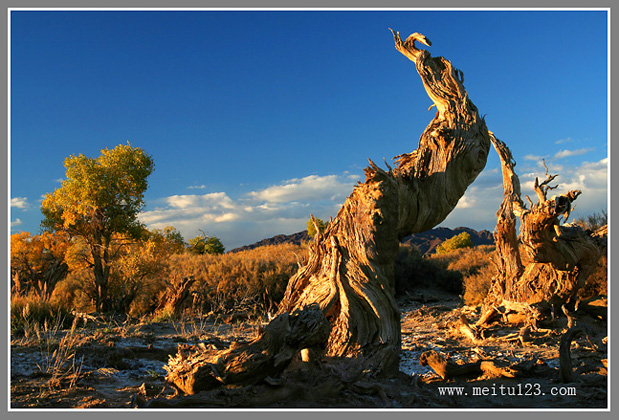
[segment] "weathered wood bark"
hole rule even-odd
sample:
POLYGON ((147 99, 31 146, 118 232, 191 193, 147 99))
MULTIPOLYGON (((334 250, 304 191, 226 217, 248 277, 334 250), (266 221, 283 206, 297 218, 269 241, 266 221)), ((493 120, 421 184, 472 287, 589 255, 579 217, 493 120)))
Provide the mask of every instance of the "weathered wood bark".
POLYGON ((256 383, 270 376, 275 377, 286 368, 294 356, 302 349, 321 345, 325 343, 330 331, 330 327, 322 312, 314 305, 303 309, 280 315, 267 325, 263 334, 246 345, 234 346, 222 351, 209 351, 208 349, 196 348, 189 354, 182 348, 175 357, 171 357, 168 364, 164 367, 168 372, 165 379, 186 394, 192 394, 227 384, 244 385, 256 383))
POLYGON ((400 239, 409 234, 430 229, 444 220, 485 165, 490 143, 486 124, 464 90, 462 72, 456 70, 446 58, 431 56, 427 51, 416 48, 415 41, 431 45, 423 35, 413 34, 404 41, 394 32, 396 49, 413 61, 429 96, 437 107, 436 115, 421 136, 417 150, 396 157, 397 166, 387 172, 373 164, 365 170, 366 181, 358 184, 326 231, 319 234, 311 247, 309 261, 290 281, 279 312, 291 311, 311 303, 318 303, 333 327, 326 350, 326 356, 363 356, 378 371, 397 371, 401 343, 399 313, 395 299, 394 280, 394 265, 400 239))
POLYGON ((175 278, 160 298, 156 310, 170 311, 176 315, 178 315, 191 304, 190 299, 190 289, 195 281, 194 276, 188 276, 190 277, 175 278))
POLYGON ((574 378, 571 355, 571 351, 570 349, 572 341, 585 333, 584 329, 577 327, 571 328, 561 337, 559 351, 559 362, 560 360, 559 378, 561 382, 573 382, 574 378))
POLYGON ((498 213, 495 240, 497 248, 497 260, 498 274, 483 305, 482 317, 478 323, 486 322, 497 311, 497 307, 510 307, 530 312, 532 318, 538 317, 539 313, 552 305, 559 307, 571 300, 593 270, 600 254, 600 249, 589 235, 580 227, 573 225, 560 225, 560 216, 568 217, 572 207, 572 203, 582 192, 577 190, 570 191, 565 194, 548 198, 547 193, 552 188, 549 184, 557 175, 547 175, 546 180, 541 183, 536 179, 534 188, 539 200, 534 204, 527 198, 530 204, 530 209, 522 202, 519 179, 514 170, 515 163, 507 146, 491 133, 491 140, 501 159, 505 195, 498 213), (519 237, 516 233, 517 216, 521 223, 519 237))
MULTIPOLYGON (((311 247, 308 262, 290 280, 278 314, 294 313, 309 305, 317 305, 330 324, 330 332, 323 343, 315 343, 307 353, 322 357, 362 357, 359 365, 376 373, 394 373, 398 372, 401 343, 400 318, 395 296, 394 264, 398 253, 400 239, 412 233, 431 229, 445 219, 486 164, 490 141, 486 124, 464 89, 462 72, 456 69, 444 57, 432 57, 427 51, 416 48, 415 41, 430 45, 430 41, 416 32, 404 41, 394 32, 395 48, 414 63, 426 90, 437 109, 436 114, 421 136, 417 150, 397 156, 395 167, 383 170, 370 161, 370 167, 365 169, 366 181, 358 184, 324 232, 318 232, 311 247)), ((249 355, 254 350, 245 348, 249 355)))

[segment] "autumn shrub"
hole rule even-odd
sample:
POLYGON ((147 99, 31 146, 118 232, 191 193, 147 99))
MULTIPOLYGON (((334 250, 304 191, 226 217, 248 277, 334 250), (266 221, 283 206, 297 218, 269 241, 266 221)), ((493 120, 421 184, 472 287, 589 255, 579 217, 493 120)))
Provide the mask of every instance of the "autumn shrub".
POLYGON ((11 289, 13 294, 27 295, 36 292, 43 299, 49 299, 56 285, 65 278, 68 272, 68 266, 65 261, 65 256, 71 244, 68 235, 62 232, 51 233, 47 232, 33 236, 28 232, 20 232, 10 236, 11 274, 11 289))
MULTIPOLYGON (((298 271, 298 266, 307 260, 307 246, 303 245, 280 244, 260 247, 255 249, 220 255, 203 254, 199 255, 187 253, 180 255, 172 255, 168 262, 168 274, 175 278, 183 278, 192 276, 195 280, 191 287, 194 305, 193 310, 202 312, 228 310, 244 307, 257 312, 275 310, 283 297, 289 278, 298 271)), ((171 278, 167 283, 173 283, 171 278)))
POLYGON ((496 268, 492 261, 495 251, 495 247, 491 245, 476 246, 478 247, 460 249, 441 257, 449 260, 448 267, 450 269, 459 271, 463 276, 463 299, 465 304, 471 306, 476 306, 482 303, 486 296, 496 275, 496 268))
POLYGON ((463 287, 464 291, 463 298, 464 303, 469 306, 477 306, 481 304, 486 297, 489 291, 496 273, 496 267, 492 264, 487 264, 479 269, 476 273, 464 277, 463 282, 463 287))
POLYGON ((90 284, 94 283, 93 274, 88 270, 77 270, 69 273, 65 280, 61 281, 56 287, 52 296, 52 301, 63 302, 64 305, 80 312, 88 313, 95 310, 93 299, 88 293, 90 284))
POLYGON ((446 254, 435 254, 431 255, 431 259, 438 261, 446 265, 449 270, 458 271, 464 276, 468 276, 476 274, 483 268, 490 264, 493 253, 495 249, 494 245, 479 245, 481 246, 460 248, 446 254))

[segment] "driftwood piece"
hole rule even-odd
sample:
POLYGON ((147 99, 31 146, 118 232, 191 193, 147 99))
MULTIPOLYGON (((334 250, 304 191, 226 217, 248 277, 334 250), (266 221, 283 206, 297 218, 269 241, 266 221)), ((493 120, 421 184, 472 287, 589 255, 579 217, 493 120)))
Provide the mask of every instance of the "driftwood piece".
POLYGON ((244 385, 257 383, 268 377, 275 377, 287 367, 294 355, 299 353, 302 349, 323 346, 329 334, 330 327, 322 312, 314 305, 289 314, 285 313, 278 316, 266 326, 262 335, 247 344, 243 344, 221 351, 210 351, 200 348, 194 348, 188 355, 186 348, 181 348, 175 357, 171 357, 165 368, 168 372, 165 379, 187 395, 229 384, 244 385))
POLYGON ((580 302, 579 303, 577 312, 582 312, 586 313, 595 318, 606 320, 608 315, 608 300, 606 296, 596 296, 580 302))
POLYGON ((170 284, 163 295, 161 296, 156 310, 162 310, 169 311, 178 316, 191 302, 190 287, 194 284, 195 280, 194 276, 186 276, 188 277, 174 278, 172 279, 170 284))
POLYGON ((518 376, 518 371, 508 364, 502 365, 495 361, 485 360, 480 362, 480 368, 486 376, 495 378, 502 377, 512 378, 518 376))
POLYGON ((502 363, 492 360, 479 360, 472 362, 459 364, 454 362, 450 359, 447 359, 432 349, 421 354, 419 361, 421 366, 429 366, 443 379, 451 379, 456 377, 465 376, 476 377, 482 375, 495 378, 500 377, 512 378, 518 376, 518 370, 513 367, 508 363, 502 363))
POLYGON ((470 324, 470 323, 466 317, 467 316, 461 315, 459 321, 458 326, 458 330, 475 344, 477 344, 481 341, 480 333, 476 326, 470 324))

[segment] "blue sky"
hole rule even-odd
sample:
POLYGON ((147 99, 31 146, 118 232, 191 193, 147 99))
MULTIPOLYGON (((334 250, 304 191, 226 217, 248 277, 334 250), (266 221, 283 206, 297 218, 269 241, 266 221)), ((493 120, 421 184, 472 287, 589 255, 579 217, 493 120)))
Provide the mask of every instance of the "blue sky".
MULTIPOLYGON (((417 148, 419 137, 435 113, 412 63, 394 49, 390 27, 405 37, 416 31, 432 40, 431 55, 443 55, 464 72, 464 85, 492 131, 512 149, 525 194, 530 194, 534 176, 544 177, 543 158, 552 173, 559 173, 557 193, 582 188, 573 217, 584 216, 607 208, 608 126, 608 32, 606 11, 533 11, 527 10, 491 11, 470 9, 457 11, 406 10, 398 11, 12 11, 10 22, 10 159, 11 231, 39 232, 41 196, 58 188, 64 176, 63 160, 74 153, 97 157, 102 149, 128 142, 147 151, 156 161, 140 219, 151 228, 176 227, 187 240, 202 231, 220 237, 228 250, 272 235, 302 231, 310 213, 324 219, 334 216, 371 159, 384 167, 384 160, 417 148)), ((493 151, 485 169, 442 226, 493 230, 502 192, 499 164, 493 151)))

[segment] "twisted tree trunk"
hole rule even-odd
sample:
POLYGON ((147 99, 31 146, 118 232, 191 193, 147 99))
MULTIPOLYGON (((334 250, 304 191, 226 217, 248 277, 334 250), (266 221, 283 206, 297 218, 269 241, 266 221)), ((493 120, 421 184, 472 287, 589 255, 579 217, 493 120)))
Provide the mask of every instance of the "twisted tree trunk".
POLYGON ((311 303, 318 303, 333 327, 324 353, 328 356, 362 356, 377 371, 397 371, 401 344, 399 312, 395 299, 394 280, 394 266, 400 239, 412 233, 429 230, 444 220, 485 165, 490 142, 486 125, 464 90, 462 72, 453 68, 449 61, 441 57, 432 57, 427 51, 416 48, 415 40, 430 46, 430 41, 421 34, 412 34, 403 43, 398 33, 394 33, 396 49, 414 62, 428 94, 437 108, 437 114, 421 136, 418 150, 397 157, 397 166, 387 172, 373 164, 365 170, 366 180, 355 188, 335 218, 317 238, 312 246, 309 261, 290 281, 279 312, 289 312, 311 303))
POLYGON ((486 124, 464 89, 462 72, 456 69, 444 57, 432 57, 427 51, 416 48, 415 41, 430 45, 430 40, 415 32, 404 41, 394 32, 395 48, 414 62, 426 90, 437 109, 436 114, 421 136, 417 150, 396 157, 396 166, 386 171, 372 163, 365 169, 366 181, 358 184, 324 232, 319 232, 311 246, 309 261, 290 280, 278 314, 297 313, 310 305, 318 306, 330 324, 329 338, 303 353, 329 357, 360 357, 365 368, 377 373, 395 373, 398 369, 401 344, 400 318, 395 296, 394 266, 400 239, 412 233, 429 230, 444 220, 486 164, 490 141, 486 124))
POLYGON ((547 197, 548 191, 555 188, 549 185, 558 175, 548 175, 542 183, 536 178, 534 187, 538 200, 534 205, 528 197, 530 209, 522 202, 519 179, 514 170, 515 163, 508 147, 491 133, 491 140, 501 159, 505 195, 498 216, 495 234, 498 274, 483 305, 482 316, 478 324, 486 323, 501 305, 504 309, 528 312, 531 317, 530 322, 535 322, 550 305, 560 306, 571 301, 595 267, 601 251, 592 238, 580 227, 573 225, 561 225, 560 217, 568 218, 574 201, 582 192, 574 189, 562 195, 547 197), (520 235, 516 235, 516 216, 521 220, 520 235))

